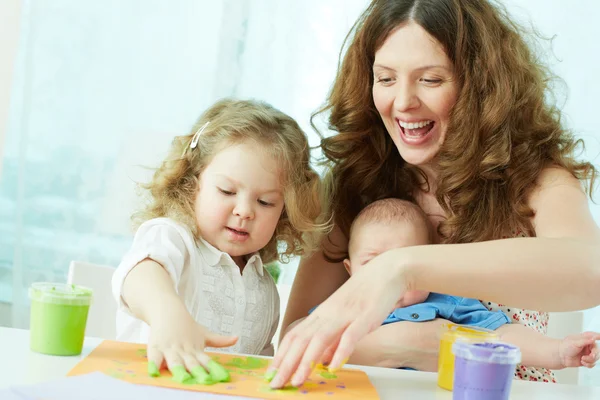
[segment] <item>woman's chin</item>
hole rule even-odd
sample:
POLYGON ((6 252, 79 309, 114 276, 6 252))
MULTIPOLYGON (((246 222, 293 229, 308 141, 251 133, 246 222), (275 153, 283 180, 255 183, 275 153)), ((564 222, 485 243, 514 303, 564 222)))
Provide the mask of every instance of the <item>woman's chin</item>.
POLYGON ((401 157, 407 163, 414 166, 422 166, 429 165, 435 157, 438 152, 433 149, 426 149, 418 150, 399 148, 399 152, 401 157))

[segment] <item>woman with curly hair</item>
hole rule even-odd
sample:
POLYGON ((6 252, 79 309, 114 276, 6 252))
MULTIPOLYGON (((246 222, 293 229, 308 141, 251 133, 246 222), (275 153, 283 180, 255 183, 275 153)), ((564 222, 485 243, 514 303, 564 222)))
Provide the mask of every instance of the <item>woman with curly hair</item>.
POLYGON ((227 379, 227 372, 205 355, 204 347, 230 347, 226 350, 250 354, 273 354, 271 341, 279 322, 279 299, 274 281, 263 266, 276 259, 300 255, 314 247, 315 237, 328 226, 318 222, 321 211, 319 196, 320 178, 309 165, 309 147, 305 134, 291 117, 262 102, 224 100, 215 104, 202 115, 188 135, 175 137, 170 153, 146 186, 150 200, 146 208, 133 217, 139 225, 132 246, 113 275, 113 291, 118 303, 117 336, 119 340, 147 343, 150 374, 156 374, 164 363, 180 381, 193 377, 205 383, 227 379))
MULTIPOLYGON (((503 310, 511 320, 545 333, 549 311, 569 311, 600 305, 600 232, 590 213, 587 194, 591 194, 597 170, 589 163, 575 160, 579 143, 562 124, 560 110, 548 102, 552 76, 529 47, 522 29, 512 22, 503 8, 485 0, 374 0, 355 24, 326 105, 320 112, 329 112, 329 127, 338 133, 321 141, 329 169, 331 208, 335 226, 316 253, 302 261, 294 283, 282 329, 285 335, 271 368, 271 387, 282 387, 290 378, 293 385, 302 384, 317 361, 329 361, 332 370, 347 361, 394 367, 408 367, 424 370, 436 370, 439 320, 418 324, 402 322, 377 329, 403 293, 412 290, 432 291, 481 300, 489 310, 503 310), (392 250, 375 257, 365 268, 349 278, 341 261, 347 257, 349 226, 363 207, 389 196, 413 201, 425 211, 436 234, 434 244, 392 250), (318 309, 286 333, 286 328, 319 303, 318 309), (351 358, 356 354, 368 355, 359 360, 351 358)), ((525 365, 520 371, 524 379, 553 381, 552 372, 525 365)))

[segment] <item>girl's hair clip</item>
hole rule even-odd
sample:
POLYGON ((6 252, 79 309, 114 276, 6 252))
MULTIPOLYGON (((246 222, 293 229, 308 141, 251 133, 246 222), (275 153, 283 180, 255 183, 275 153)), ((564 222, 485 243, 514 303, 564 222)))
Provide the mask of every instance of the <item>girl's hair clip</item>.
MULTIPOLYGON (((193 149, 197 147, 198 141, 200 136, 208 125, 210 121, 207 121, 205 124, 196 131, 190 143, 189 148, 193 149)), ((185 154, 187 150, 185 147, 182 157, 186 155, 185 154)))

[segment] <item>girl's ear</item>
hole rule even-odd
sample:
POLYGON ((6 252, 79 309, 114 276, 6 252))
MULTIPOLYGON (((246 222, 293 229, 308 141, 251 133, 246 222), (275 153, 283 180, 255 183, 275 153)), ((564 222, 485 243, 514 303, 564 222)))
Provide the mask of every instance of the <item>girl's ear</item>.
POLYGON ((349 259, 344 259, 343 263, 345 268, 349 275, 352 275, 351 270, 351 263, 349 259))

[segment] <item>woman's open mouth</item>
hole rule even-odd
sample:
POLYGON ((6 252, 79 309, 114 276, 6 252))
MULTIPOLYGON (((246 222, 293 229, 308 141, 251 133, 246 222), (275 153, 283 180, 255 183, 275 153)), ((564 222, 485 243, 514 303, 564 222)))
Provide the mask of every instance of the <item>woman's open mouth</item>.
POLYGON ((424 120, 416 122, 405 122, 398 120, 397 121, 401 133, 401 137, 404 142, 410 145, 418 145, 423 143, 427 141, 429 137, 429 134, 433 129, 435 125, 435 122, 431 120, 424 120))

